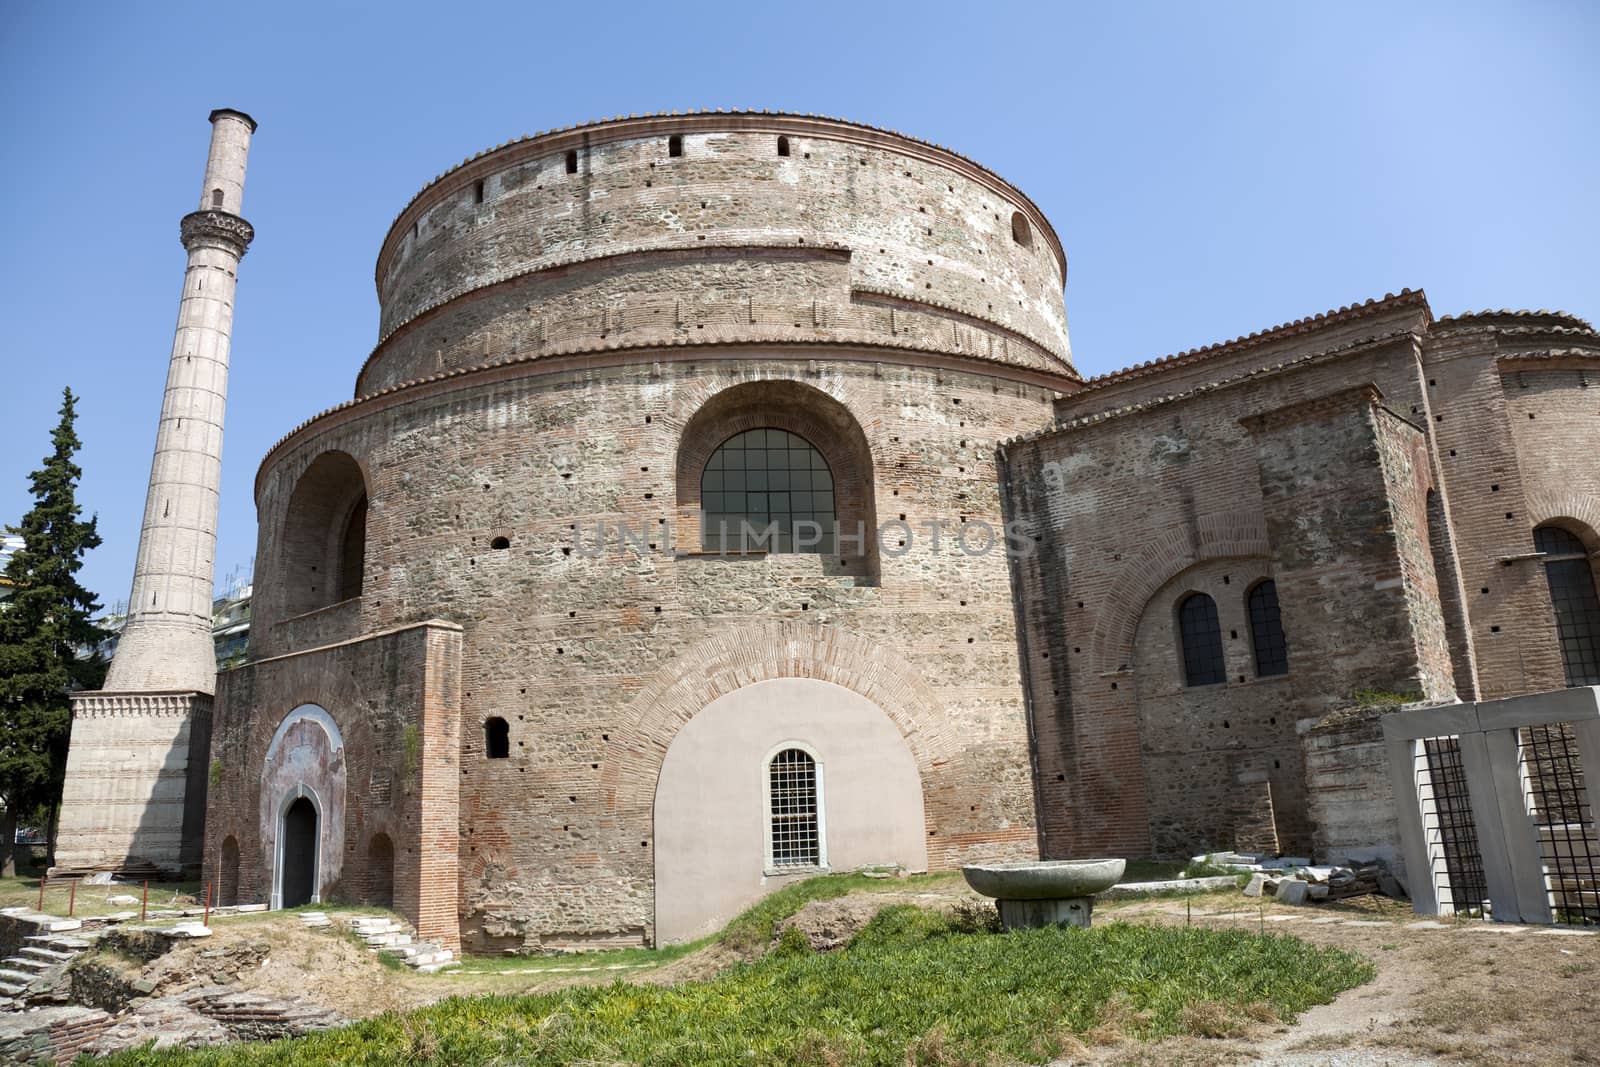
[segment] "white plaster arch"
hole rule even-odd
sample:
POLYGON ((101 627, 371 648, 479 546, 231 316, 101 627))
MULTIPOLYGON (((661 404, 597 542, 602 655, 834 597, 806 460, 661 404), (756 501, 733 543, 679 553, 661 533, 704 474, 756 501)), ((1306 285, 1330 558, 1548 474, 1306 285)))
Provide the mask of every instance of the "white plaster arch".
POLYGON ((711 698, 675 733, 659 767, 653 808, 657 943, 690 940, 714 929, 770 891, 817 872, 815 867, 777 871, 769 868, 767 774, 772 756, 790 747, 806 752, 818 766, 819 835, 824 835, 819 857, 834 871, 881 864, 926 870, 927 852, 923 778, 916 756, 895 721, 873 699, 833 682, 807 677, 779 677, 756 681, 711 698), (826 797, 822 794, 823 767, 826 771, 826 797))
POLYGON ((288 806, 301 797, 309 799, 318 814, 317 844, 313 867, 312 902, 323 901, 342 875, 346 790, 345 748, 340 730, 333 716, 320 705, 308 703, 296 706, 282 718, 268 746, 262 767, 258 828, 262 858, 270 870, 271 908, 282 907, 284 845, 283 822, 288 806))
POLYGON ((322 728, 328 739, 330 750, 340 753, 343 749, 342 735, 332 716, 319 705, 307 703, 298 706, 290 711, 279 724, 269 744, 264 760, 264 764, 270 765, 278 751, 287 732, 295 723, 304 720, 310 720, 322 728))

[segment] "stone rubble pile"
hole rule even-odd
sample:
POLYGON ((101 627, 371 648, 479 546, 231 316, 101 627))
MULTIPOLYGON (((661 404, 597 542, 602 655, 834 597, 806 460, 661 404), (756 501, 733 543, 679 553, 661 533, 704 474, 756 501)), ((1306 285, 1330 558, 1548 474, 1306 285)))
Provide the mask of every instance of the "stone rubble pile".
POLYGON ((1353 897, 1376 894, 1406 900, 1406 894, 1381 861, 1375 860, 1348 866, 1317 866, 1298 858, 1282 858, 1239 863, 1232 862, 1238 853, 1209 856, 1209 862, 1222 864, 1252 873, 1250 880, 1243 890, 1244 895, 1252 897, 1273 897, 1278 903, 1297 904, 1342 900, 1353 897))

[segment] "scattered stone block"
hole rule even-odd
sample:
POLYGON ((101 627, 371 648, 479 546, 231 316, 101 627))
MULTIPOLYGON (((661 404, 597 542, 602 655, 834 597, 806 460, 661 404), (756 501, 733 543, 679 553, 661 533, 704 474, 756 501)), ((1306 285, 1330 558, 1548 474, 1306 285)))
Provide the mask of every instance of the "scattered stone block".
POLYGON ((1243 894, 1248 897, 1262 897, 1268 880, 1264 874, 1257 872, 1252 875, 1248 884, 1244 887, 1243 894))
POLYGON ((1279 883, 1274 898, 1280 903, 1295 905, 1302 905, 1307 903, 1310 886, 1306 882, 1295 879, 1286 879, 1279 883))

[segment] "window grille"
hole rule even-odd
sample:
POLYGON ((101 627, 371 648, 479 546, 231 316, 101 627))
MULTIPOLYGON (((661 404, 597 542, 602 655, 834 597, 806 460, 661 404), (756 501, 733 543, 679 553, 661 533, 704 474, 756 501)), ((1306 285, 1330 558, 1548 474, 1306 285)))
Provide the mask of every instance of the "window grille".
POLYGON ((1431 855, 1435 857, 1432 874, 1437 899, 1448 901, 1456 914, 1487 918, 1489 896, 1480 847, 1470 805, 1467 780, 1458 737, 1424 738, 1423 747, 1429 789, 1419 789, 1425 834, 1431 855))
POLYGON ((712 454, 703 473, 701 504, 704 515, 704 545, 707 552, 737 553, 764 550, 769 552, 834 554, 837 530, 834 485, 831 472, 822 454, 803 437, 783 430, 764 428, 745 431, 728 439, 712 454))
POLYGON ((1188 595, 1179 605, 1178 616, 1186 685, 1191 686, 1218 684, 1225 682, 1226 672, 1219 620, 1214 600, 1208 595, 1201 593, 1188 595))
POLYGON ((815 760, 801 749, 785 749, 772 757, 768 767, 770 806, 770 863, 772 867, 819 866, 821 861, 817 773, 815 760))
POLYGON ((1543 526, 1534 530, 1535 548, 1545 554, 1545 567, 1568 686, 1600 685, 1600 601, 1591 564, 1584 544, 1569 531, 1556 526, 1543 526))
POLYGON ((1281 622, 1281 615, 1274 581, 1267 580, 1259 583, 1251 590, 1248 599, 1251 632, 1256 662, 1256 673, 1258 677, 1288 674, 1286 640, 1281 622))
POLYGON ((1524 773, 1527 807, 1536 825, 1549 902, 1555 922, 1600 926, 1600 832, 1587 792, 1575 735, 1569 722, 1523 727, 1519 733, 1519 751, 1524 773))

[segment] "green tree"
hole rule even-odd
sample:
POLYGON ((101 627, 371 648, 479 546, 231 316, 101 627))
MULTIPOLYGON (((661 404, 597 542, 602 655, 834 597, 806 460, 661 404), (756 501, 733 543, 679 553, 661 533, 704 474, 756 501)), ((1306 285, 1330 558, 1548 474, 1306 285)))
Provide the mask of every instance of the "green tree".
POLYGON ((4 568, 14 592, 0 609, 0 826, 0 875, 15 874, 14 840, 19 814, 57 803, 61 787, 71 718, 69 692, 100 687, 106 667, 98 653, 81 659, 80 650, 94 648, 107 634, 90 620, 100 609, 95 597, 75 578, 85 552, 101 544, 94 517, 84 522, 74 493, 82 471, 72 460, 81 443, 74 429, 76 398, 65 388, 59 422, 52 433, 53 451, 30 477, 34 505, 18 526, 6 529, 24 541, 4 568))

